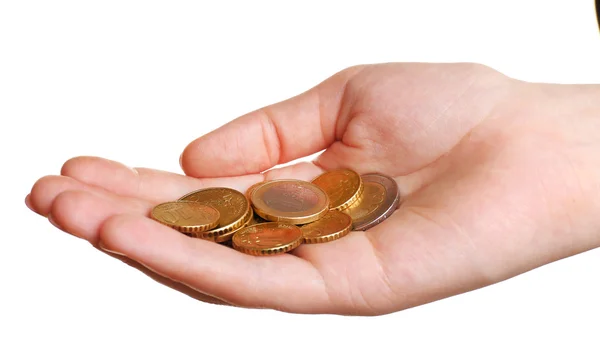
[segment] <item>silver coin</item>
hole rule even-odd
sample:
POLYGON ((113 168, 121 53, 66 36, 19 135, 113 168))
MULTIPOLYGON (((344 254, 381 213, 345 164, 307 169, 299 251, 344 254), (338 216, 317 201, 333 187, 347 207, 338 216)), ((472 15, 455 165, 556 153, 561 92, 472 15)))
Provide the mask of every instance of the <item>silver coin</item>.
POLYGON ((361 198, 347 209, 343 211, 351 216, 353 221, 353 231, 365 231, 380 223, 393 214, 398 207, 400 198, 398 187, 396 181, 392 178, 388 176, 376 173, 361 175, 363 181, 364 189, 361 198))

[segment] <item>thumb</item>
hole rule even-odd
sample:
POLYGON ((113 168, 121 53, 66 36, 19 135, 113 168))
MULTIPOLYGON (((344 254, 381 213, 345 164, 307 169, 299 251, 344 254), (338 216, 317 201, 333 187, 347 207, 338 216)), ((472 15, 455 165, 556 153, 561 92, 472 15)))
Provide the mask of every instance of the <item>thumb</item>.
POLYGON ((339 112, 343 102, 346 84, 363 67, 352 67, 338 73, 311 89, 293 98, 257 110, 242 116, 207 134, 191 142, 184 150, 180 159, 181 166, 186 175, 197 177, 212 177, 235 176, 262 172, 274 166, 313 154, 326 148, 336 140, 336 128, 339 112))

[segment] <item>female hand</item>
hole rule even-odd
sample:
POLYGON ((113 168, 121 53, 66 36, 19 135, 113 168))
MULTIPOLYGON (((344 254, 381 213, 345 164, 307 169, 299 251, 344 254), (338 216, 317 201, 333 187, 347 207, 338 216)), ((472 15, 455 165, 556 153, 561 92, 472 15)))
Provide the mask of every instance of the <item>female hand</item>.
POLYGON ((190 143, 180 159, 186 176, 143 168, 133 169, 102 158, 80 157, 66 161, 59 176, 47 176, 37 181, 26 200, 31 209, 44 216, 61 229, 83 239, 138 268, 163 283, 205 301, 255 308, 271 308, 289 312, 375 315, 397 311, 492 284, 540 266, 600 246, 600 86, 533 84, 514 80, 483 66, 472 64, 383 64, 354 67, 343 71, 295 98, 249 113, 190 143), (244 191, 252 184, 266 179, 293 178, 309 180, 325 170, 348 167, 360 173, 379 172, 395 177, 401 191, 401 206, 392 217, 366 232, 356 232, 331 243, 301 246, 291 253, 269 257, 253 257, 211 242, 190 238, 147 218, 152 207, 203 187, 224 186, 244 191), (325 150, 315 161, 269 170, 274 166, 320 151, 325 150))

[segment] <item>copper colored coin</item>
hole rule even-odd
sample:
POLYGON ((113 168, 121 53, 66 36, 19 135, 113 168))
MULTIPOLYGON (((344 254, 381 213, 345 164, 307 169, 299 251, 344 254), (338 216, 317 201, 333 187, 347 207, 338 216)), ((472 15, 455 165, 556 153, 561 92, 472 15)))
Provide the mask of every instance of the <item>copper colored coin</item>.
POLYGON ((343 210, 345 209, 358 200, 363 190, 363 184, 360 176, 354 171, 346 169, 341 169, 328 172, 322 174, 313 180, 312 183, 323 189, 328 195, 330 202, 330 210, 343 210))
POLYGON ((218 224, 220 214, 218 210, 210 206, 196 202, 168 202, 160 204, 154 207, 151 212, 151 218, 161 223, 181 232, 204 232, 215 228, 218 224))
POLYGON ((360 200, 348 208, 344 212, 351 216, 353 221, 353 230, 358 231, 364 231, 380 223, 391 215, 397 208, 399 204, 399 193, 396 181, 392 178, 379 174, 368 174, 362 176, 364 187, 364 191, 360 200))
POLYGON ((233 235, 232 242, 234 249, 244 253, 258 256, 263 255, 270 255, 288 252, 296 248, 302 243, 303 239, 302 231, 299 227, 294 225, 275 222, 269 222, 246 227, 233 235))
POLYGON ((311 183, 298 180, 277 180, 267 182, 259 186, 252 192, 251 201, 255 211, 261 218, 271 221, 284 222, 294 224, 305 224, 317 220, 327 213, 329 209, 329 199, 326 193, 319 187, 311 183))
POLYGON ((331 210, 323 217, 316 221, 301 227, 305 243, 310 244, 328 242, 338 239, 348 234, 352 227, 352 220, 349 215, 339 211, 331 210))
POLYGON ((223 235, 237 229, 241 228, 248 220, 252 212, 248 201, 244 194, 236 190, 229 188, 218 187, 214 188, 207 188, 192 192, 180 198, 179 201, 192 201, 201 203, 212 207, 218 210, 220 214, 219 223, 218 227, 208 231, 200 233, 196 236, 203 238, 212 238, 223 235))

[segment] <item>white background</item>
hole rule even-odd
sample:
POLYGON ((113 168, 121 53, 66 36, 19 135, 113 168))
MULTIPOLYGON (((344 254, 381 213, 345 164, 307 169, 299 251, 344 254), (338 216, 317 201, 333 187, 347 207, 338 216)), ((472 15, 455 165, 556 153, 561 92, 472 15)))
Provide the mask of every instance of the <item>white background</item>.
POLYGON ((267 334, 284 337, 377 335, 412 338, 429 337, 494 338, 508 337, 565 338, 598 338, 600 334, 600 250, 594 250, 541 268, 493 286, 398 313, 374 318, 299 315, 207 305, 158 284, 146 276, 99 252, 85 242, 65 234, 25 207, 23 200, 37 178, 47 174, 57 174, 63 162, 76 155, 94 155, 110 158, 132 166, 150 167, 181 173, 177 158, 190 141, 240 115, 260 107, 296 95, 343 68, 356 64, 398 61, 473 61, 487 64, 511 76, 530 81, 600 83, 600 36, 596 25, 593 0, 446 1, 270 2, 255 1, 162 1, 0 1, 0 145, 1 149, 0 338, 142 338, 153 337, 176 338, 209 337, 264 338, 267 334))

